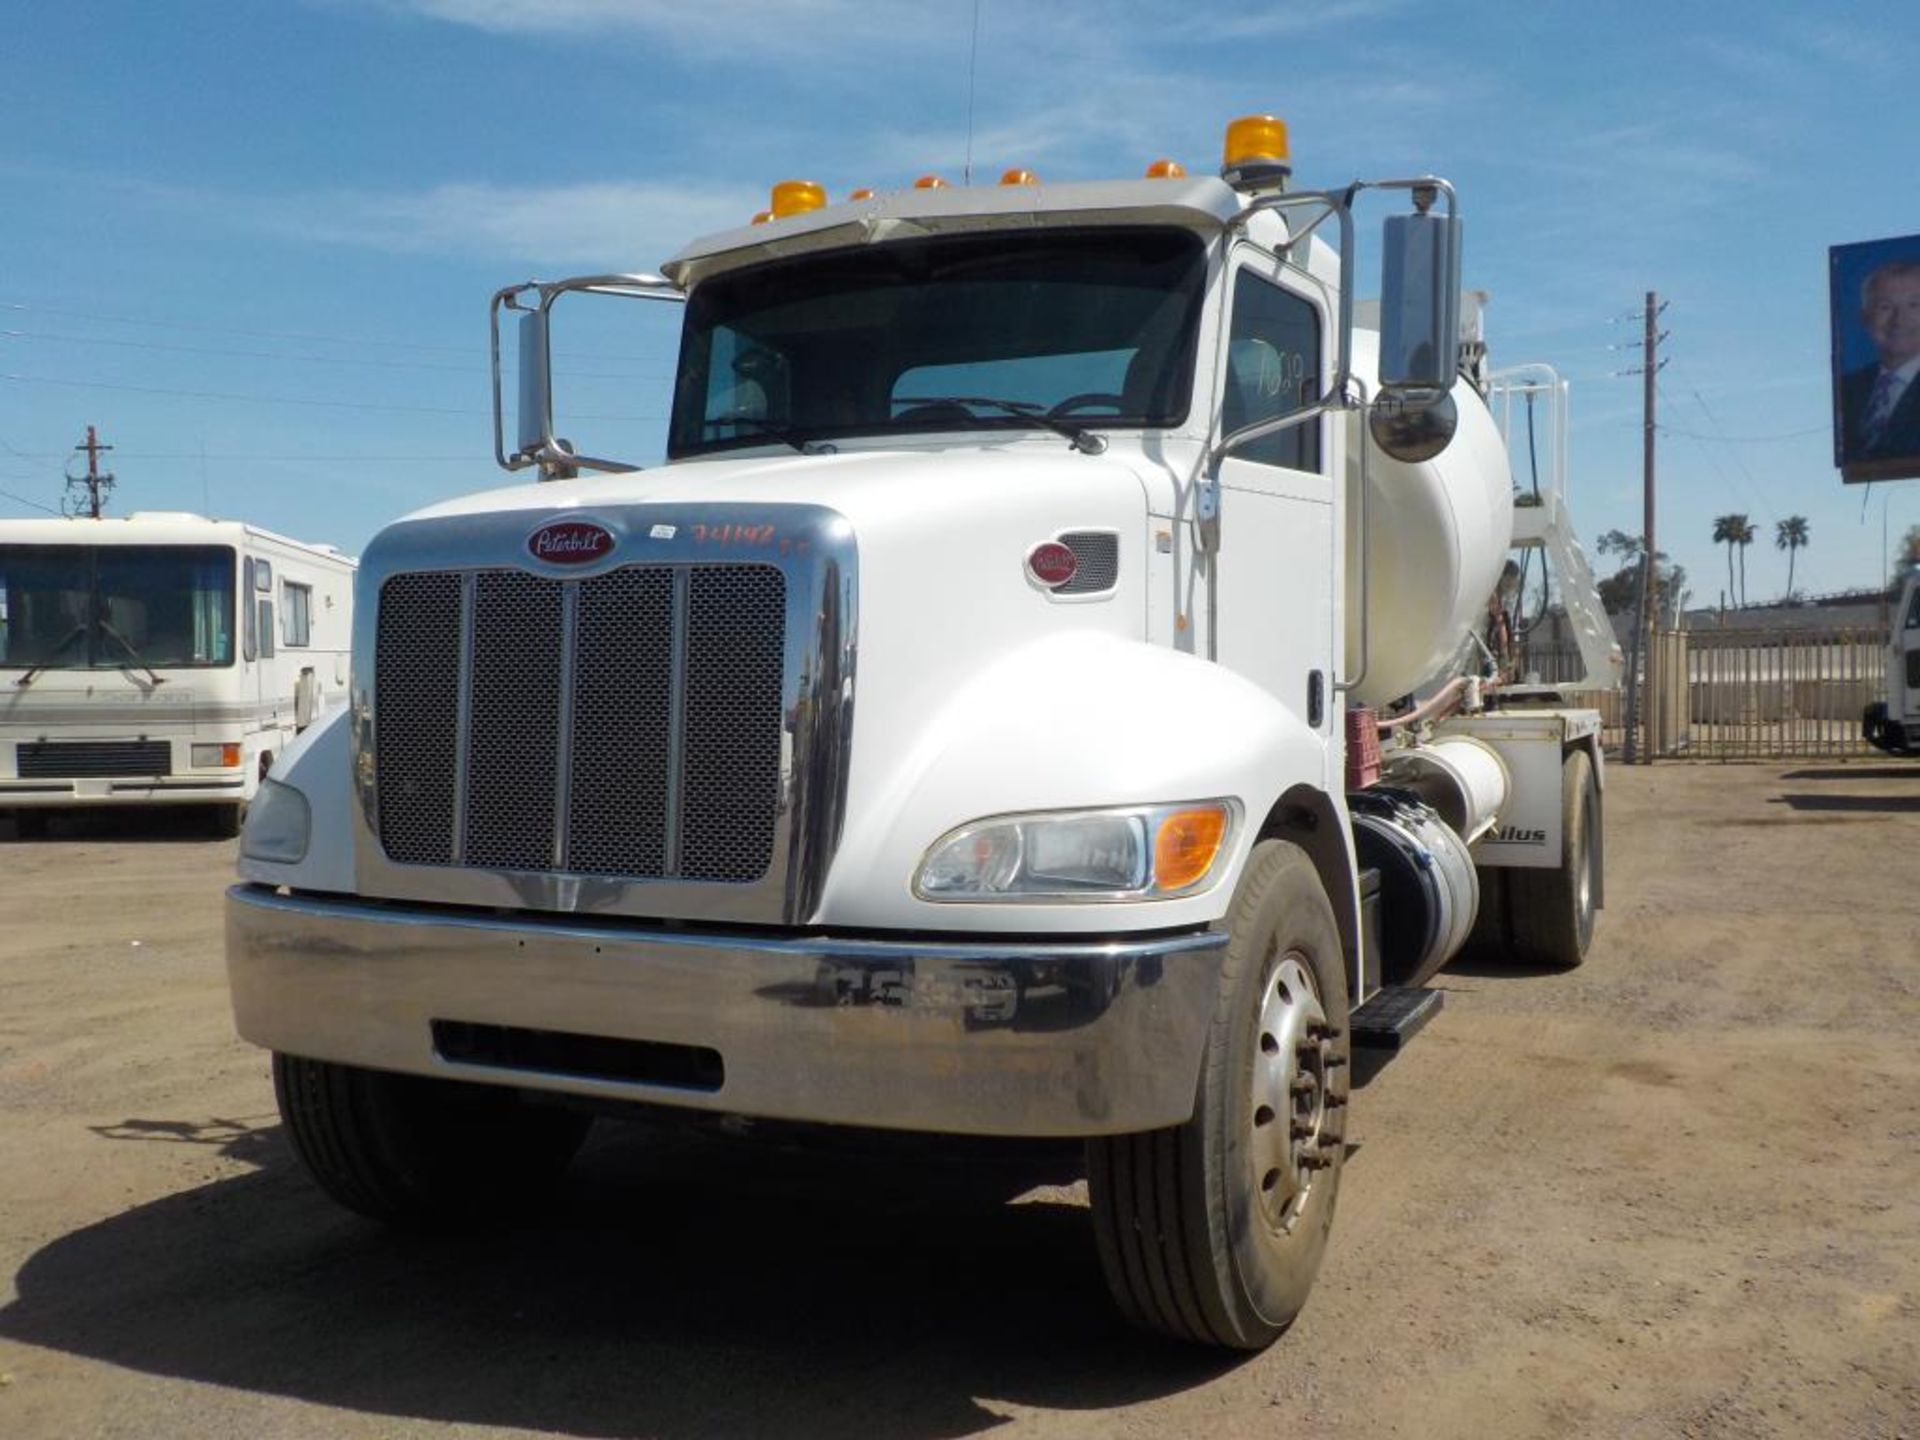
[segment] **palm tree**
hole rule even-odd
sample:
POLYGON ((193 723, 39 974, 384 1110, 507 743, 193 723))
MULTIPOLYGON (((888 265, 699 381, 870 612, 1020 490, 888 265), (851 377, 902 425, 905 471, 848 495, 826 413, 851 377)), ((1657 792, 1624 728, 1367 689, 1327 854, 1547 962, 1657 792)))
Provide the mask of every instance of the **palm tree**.
POLYGON ((1734 546, 1738 543, 1741 531, 1750 528, 1747 524, 1747 518, 1744 514, 1730 513, 1715 518, 1712 536, 1713 543, 1725 543, 1728 547, 1728 558, 1729 576, 1728 597, 1738 604, 1737 595, 1734 584, 1734 546))
POLYGON ((1793 579, 1797 549, 1809 545, 1809 525, 1806 517, 1795 515, 1776 523, 1776 548, 1786 550, 1789 555, 1789 575, 1786 596, 1791 599, 1793 595, 1793 579))
POLYGON ((1745 585, 1744 558, 1745 549, 1755 540, 1756 530, 1744 514, 1738 517, 1740 522, 1738 533, 1735 538, 1739 548, 1740 604, 1743 608, 1747 603, 1747 594, 1745 585))

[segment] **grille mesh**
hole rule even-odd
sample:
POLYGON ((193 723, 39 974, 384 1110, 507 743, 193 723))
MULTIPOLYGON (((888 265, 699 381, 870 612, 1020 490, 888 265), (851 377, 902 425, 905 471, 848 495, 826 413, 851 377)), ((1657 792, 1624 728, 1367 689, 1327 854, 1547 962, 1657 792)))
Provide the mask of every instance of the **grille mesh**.
POLYGON ((46 778, 50 779, 165 776, 172 773, 170 744, 165 741, 21 742, 17 748, 17 773, 20 778, 46 778))
POLYGON ((685 778, 681 802, 681 873, 691 879, 744 882, 760 878, 770 857, 778 792, 783 654, 784 575, 769 565, 696 568, 690 572, 687 646, 685 778))
POLYGON ((1118 535, 1112 532, 1088 531, 1062 534, 1059 541, 1075 555, 1077 567, 1072 578, 1054 590, 1054 594, 1069 595, 1099 593, 1113 589, 1117 583, 1119 560, 1118 535))
POLYGON ((762 878, 771 864, 779 805, 785 671, 786 578, 772 565, 630 566, 582 581, 560 581, 511 570, 474 574, 464 786, 459 780, 461 573, 398 575, 382 586, 376 641, 377 767, 381 841, 391 859, 404 863, 452 865, 455 808, 463 815, 460 863, 474 868, 746 883, 762 878), (574 606, 570 696, 566 696, 565 615, 574 606), (571 722, 562 758, 563 701, 571 701, 571 722), (558 767, 567 765, 564 817, 558 767))
POLYGON ((469 731, 464 820, 464 857, 466 865, 515 870, 551 870, 555 856, 555 778, 560 716, 562 583, 518 572, 501 571, 478 574, 475 585, 469 731))
POLYGON ((381 844, 391 858, 405 863, 442 864, 451 862, 456 759, 456 715, 458 703, 461 578, 449 572, 393 576, 382 585, 375 660, 381 710, 376 768, 381 844))
POLYGON ((573 744, 570 781, 569 869, 583 873, 653 877, 664 874, 666 805, 671 712, 669 681, 672 659, 673 575, 664 567, 623 569, 584 583, 580 592, 575 647, 573 744))

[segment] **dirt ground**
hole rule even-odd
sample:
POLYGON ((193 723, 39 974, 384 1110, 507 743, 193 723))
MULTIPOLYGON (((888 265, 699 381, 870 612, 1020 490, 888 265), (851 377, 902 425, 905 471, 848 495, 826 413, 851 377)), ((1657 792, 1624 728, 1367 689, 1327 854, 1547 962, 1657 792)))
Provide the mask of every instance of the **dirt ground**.
POLYGON ((507 1234, 400 1239, 333 1209, 302 1177, 276 1122, 266 1060, 231 1035, 219 930, 233 844, 204 838, 192 817, 81 817, 41 843, 0 842, 0 1437, 712 1436, 1281 1436, 1920 1437, 1920 764, 1793 767, 1703 766, 1608 771, 1608 905, 1590 961, 1575 973, 1447 972, 1445 1013, 1359 1092, 1334 1248, 1304 1318, 1265 1355, 1224 1359, 1135 1338, 1109 1315, 1079 1186, 1046 1154, 958 1165, 901 1153, 827 1157, 601 1125, 552 1215, 507 1234))

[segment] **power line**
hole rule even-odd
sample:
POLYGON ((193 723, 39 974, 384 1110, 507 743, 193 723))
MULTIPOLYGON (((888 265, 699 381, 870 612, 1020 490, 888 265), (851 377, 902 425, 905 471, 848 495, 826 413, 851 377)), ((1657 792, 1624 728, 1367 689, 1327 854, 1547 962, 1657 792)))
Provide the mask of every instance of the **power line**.
POLYGON ((1663 434, 1680 437, 1731 444, 1747 444, 1772 443, 1782 440, 1807 437, 1811 435, 1831 433, 1831 424, 1765 435, 1735 436, 1722 433, 1708 434, 1681 429, 1662 424, 1658 427, 1663 434))
MULTIPOLYGON (((331 335, 310 332, 213 326, 188 321, 155 319, 67 309, 0 300, 0 309, 27 314, 56 316, 97 322, 237 336, 256 339, 286 339, 360 347, 374 346, 467 356, 475 354, 477 347, 331 335)), ((627 355, 572 355, 574 359, 584 358, 630 363, 646 363, 650 357, 627 355)))
MULTIPOLYGON (((170 353, 203 355, 217 357, 280 360, 289 362, 431 371, 472 375, 479 370, 480 361, 464 365, 426 361, 390 360, 362 357, 291 354, 268 351, 226 349, 99 337, 74 336, 0 328, 0 338, 18 339, 80 345, 93 345, 170 353)), ((615 373, 568 370, 564 372, 569 378, 620 380, 644 379, 665 374, 664 370, 615 373)))
POLYGON ((0 496, 31 508, 43 511, 50 515, 59 516, 62 512, 55 508, 5 490, 0 490, 0 496))

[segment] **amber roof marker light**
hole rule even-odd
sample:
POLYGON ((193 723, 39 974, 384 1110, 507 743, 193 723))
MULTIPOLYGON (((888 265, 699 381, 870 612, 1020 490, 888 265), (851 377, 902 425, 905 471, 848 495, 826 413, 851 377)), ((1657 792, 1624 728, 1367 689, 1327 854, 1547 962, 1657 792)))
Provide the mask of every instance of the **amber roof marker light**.
POLYGON ((1285 121, 1272 115, 1254 115, 1236 118, 1226 128, 1221 176, 1228 184, 1241 191, 1284 190, 1291 173, 1289 137, 1285 121))
POLYGON ((804 180, 786 180, 775 184, 771 190, 769 211, 774 218, 781 219, 823 208, 828 203, 825 188, 815 182, 804 180))

